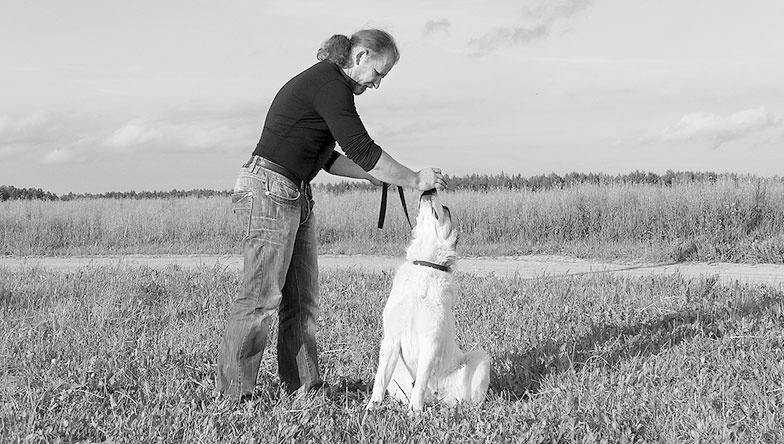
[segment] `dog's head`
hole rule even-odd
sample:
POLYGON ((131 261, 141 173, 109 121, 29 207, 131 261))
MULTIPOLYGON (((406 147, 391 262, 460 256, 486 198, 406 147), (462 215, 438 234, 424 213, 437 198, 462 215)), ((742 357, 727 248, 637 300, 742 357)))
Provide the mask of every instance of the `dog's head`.
POLYGON ((413 231, 413 240, 407 251, 407 257, 408 261, 423 260, 449 266, 453 264, 456 257, 456 246, 458 239, 458 234, 449 208, 440 204, 440 199, 435 189, 424 192, 420 197, 416 225, 413 231))

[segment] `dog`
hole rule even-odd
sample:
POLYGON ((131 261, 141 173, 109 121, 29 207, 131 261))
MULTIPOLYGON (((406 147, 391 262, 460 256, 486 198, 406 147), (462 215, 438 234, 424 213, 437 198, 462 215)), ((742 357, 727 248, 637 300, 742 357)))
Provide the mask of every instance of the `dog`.
POLYGON ((455 265, 458 236, 449 209, 441 205, 434 189, 421 194, 412 243, 406 251, 406 260, 396 272, 391 291, 383 312, 383 337, 380 347, 378 367, 375 377, 371 397, 366 409, 370 411, 383 401, 386 392, 409 407, 412 412, 421 412, 426 402, 443 402, 450 406, 462 402, 478 404, 484 401, 489 383, 490 366, 488 354, 480 350, 464 354, 457 344, 453 309, 457 299, 457 289, 453 273, 455 265))

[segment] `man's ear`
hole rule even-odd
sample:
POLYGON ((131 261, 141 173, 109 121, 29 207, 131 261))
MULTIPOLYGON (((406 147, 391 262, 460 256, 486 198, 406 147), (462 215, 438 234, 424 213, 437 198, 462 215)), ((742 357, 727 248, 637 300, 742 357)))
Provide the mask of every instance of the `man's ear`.
POLYGON ((368 52, 365 50, 361 50, 357 52, 355 56, 355 65, 357 65, 358 66, 361 59, 363 55, 364 55, 368 52))

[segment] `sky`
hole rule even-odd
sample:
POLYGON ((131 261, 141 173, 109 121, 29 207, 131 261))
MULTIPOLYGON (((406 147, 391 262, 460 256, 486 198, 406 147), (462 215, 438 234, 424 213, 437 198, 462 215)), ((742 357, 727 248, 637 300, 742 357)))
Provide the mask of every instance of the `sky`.
MULTIPOLYGON (((784 176, 784 3, 779 0, 582 0, 452 1, 408 0, 323 1, 89 0, 3 0, 0 27, 0 185, 40 188, 59 194, 206 188, 227 191, 256 145, 270 101, 287 80, 316 62, 315 54, 322 41, 334 34, 348 35, 365 28, 382 28, 396 37, 402 58, 380 87, 356 98, 357 108, 372 138, 396 159, 413 170, 434 166, 453 176, 472 174, 540 174, 705 171, 784 176)), ((343 179, 321 172, 315 182, 337 182, 343 179)))

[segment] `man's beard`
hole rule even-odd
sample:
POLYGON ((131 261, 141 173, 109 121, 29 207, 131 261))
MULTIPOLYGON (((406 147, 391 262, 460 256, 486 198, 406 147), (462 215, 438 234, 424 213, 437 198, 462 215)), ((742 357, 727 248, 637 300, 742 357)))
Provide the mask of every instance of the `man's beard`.
POLYGON ((354 80, 354 79, 349 78, 353 94, 356 95, 361 95, 367 88, 366 86, 362 85, 354 80))

